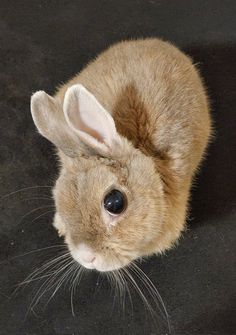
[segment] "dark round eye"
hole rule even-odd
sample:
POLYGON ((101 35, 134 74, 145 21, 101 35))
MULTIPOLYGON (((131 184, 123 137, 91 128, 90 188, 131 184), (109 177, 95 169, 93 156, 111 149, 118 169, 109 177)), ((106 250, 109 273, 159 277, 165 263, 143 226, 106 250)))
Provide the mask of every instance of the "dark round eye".
POLYGON ((126 198, 124 194, 118 190, 114 189, 115 190, 112 190, 105 196, 104 201, 104 207, 110 214, 114 214, 117 215, 121 213, 125 210, 126 206, 126 198))

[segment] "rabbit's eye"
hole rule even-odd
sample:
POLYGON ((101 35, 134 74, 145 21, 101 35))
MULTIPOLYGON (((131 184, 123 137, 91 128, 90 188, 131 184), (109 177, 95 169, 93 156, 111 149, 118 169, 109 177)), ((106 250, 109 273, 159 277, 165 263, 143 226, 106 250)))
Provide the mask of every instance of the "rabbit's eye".
POLYGON ((114 189, 115 190, 112 190, 105 196, 104 201, 104 207, 110 214, 117 215, 123 212, 126 208, 127 202, 126 197, 123 193, 118 190, 114 189))

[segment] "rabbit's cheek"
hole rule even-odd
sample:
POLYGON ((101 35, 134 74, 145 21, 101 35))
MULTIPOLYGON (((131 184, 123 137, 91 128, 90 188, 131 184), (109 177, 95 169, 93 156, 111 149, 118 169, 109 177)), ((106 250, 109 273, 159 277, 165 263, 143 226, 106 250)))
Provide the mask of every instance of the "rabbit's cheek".
POLYGON ((65 236, 66 232, 66 229, 65 224, 58 213, 55 213, 55 215, 53 221, 53 226, 57 229, 59 237, 64 236, 65 236))

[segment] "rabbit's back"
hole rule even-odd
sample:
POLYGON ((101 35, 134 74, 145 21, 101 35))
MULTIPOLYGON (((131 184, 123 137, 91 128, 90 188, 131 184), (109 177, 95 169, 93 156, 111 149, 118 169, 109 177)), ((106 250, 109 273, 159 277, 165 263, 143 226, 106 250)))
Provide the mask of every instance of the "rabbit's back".
POLYGON ((146 40, 127 41, 116 44, 101 54, 81 72, 59 90, 57 94, 62 100, 68 87, 79 82, 93 93, 100 102, 113 116, 118 132, 129 139, 134 145, 147 154, 161 158, 166 158, 172 162, 172 167, 177 173, 191 176, 198 164, 205 149, 210 132, 210 119, 208 109, 208 103, 204 88, 200 77, 190 58, 185 55, 171 44, 157 39, 144 39, 146 40))

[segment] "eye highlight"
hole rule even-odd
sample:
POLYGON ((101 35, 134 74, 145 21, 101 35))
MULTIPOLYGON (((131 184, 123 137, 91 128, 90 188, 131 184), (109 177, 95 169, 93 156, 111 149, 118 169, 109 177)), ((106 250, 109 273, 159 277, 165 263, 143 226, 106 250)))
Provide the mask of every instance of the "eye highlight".
POLYGON ((127 204, 127 200, 125 195, 120 191, 116 189, 113 189, 105 196, 103 204, 106 211, 112 215, 118 215, 122 213, 126 208, 127 204))

